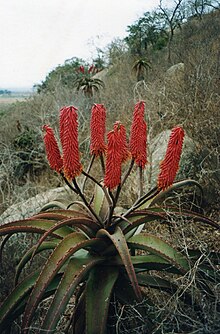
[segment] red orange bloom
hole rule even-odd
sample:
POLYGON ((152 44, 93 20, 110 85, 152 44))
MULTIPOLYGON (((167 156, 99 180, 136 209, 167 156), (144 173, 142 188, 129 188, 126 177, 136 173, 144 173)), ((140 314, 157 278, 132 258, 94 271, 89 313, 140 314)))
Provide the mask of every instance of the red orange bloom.
POLYGON ((107 188, 112 189, 118 186, 121 182, 121 171, 122 163, 130 156, 130 152, 128 151, 126 139, 126 131, 124 126, 119 122, 115 122, 113 130, 108 133, 107 138, 108 142, 107 149, 106 170, 104 180, 104 184, 107 188))
POLYGON ((172 129, 167 148, 165 156, 163 161, 161 162, 160 167, 160 172, 158 178, 158 185, 159 189, 164 190, 173 184, 175 177, 179 167, 179 163, 181 155, 184 136, 184 130, 180 127, 176 127, 172 129))
POLYGON ((65 107, 60 110, 60 137, 63 150, 63 168, 64 174, 66 178, 70 179, 74 178, 82 172, 82 166, 80 162, 80 157, 78 141, 78 123, 77 119, 78 117, 76 111, 78 109, 73 106, 68 106, 70 107, 65 107))
POLYGON ((124 125, 119 122, 121 121, 116 121, 114 125, 114 130, 118 135, 118 140, 120 144, 120 146, 122 157, 122 163, 126 161, 131 155, 129 149, 128 151, 128 146, 126 136, 126 130, 124 125))
POLYGON ((85 73, 85 69, 83 65, 82 64, 79 68, 79 71, 84 74, 85 73))
POLYGON ((53 129, 49 126, 48 125, 44 125, 43 128, 43 130, 45 130, 44 138, 44 142, 46 151, 47 157, 50 167, 54 170, 59 173, 61 172, 63 166, 63 162, 58 146, 56 139, 54 135, 53 129))
POLYGON ((104 184, 107 188, 112 189, 119 185, 121 182, 121 166, 122 162, 121 147, 120 143, 118 140, 118 136, 117 131, 113 130, 107 134, 107 136, 108 144, 107 149, 106 170, 104 180, 104 184))
POLYGON ((105 128, 106 118, 106 111, 105 107, 101 104, 94 104, 92 108, 91 115, 90 130, 91 128, 91 138, 90 151, 92 155, 98 156, 105 153, 106 149, 105 138, 105 132, 106 126, 105 128))
POLYGON ((139 101, 135 106, 134 110, 132 123, 131 127, 130 144, 130 150, 132 157, 135 161, 135 163, 143 169, 145 166, 147 162, 147 126, 144 117, 145 102, 143 101, 139 101))

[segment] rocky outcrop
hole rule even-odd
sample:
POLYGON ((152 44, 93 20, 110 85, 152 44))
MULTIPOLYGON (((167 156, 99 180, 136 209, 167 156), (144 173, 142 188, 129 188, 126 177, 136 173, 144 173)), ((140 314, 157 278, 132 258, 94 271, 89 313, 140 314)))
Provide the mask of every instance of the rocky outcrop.
POLYGON ((32 197, 27 200, 17 204, 15 204, 11 206, 5 211, 3 213, 0 217, 0 225, 9 222, 26 218, 31 216, 35 214, 40 211, 43 206, 50 202, 57 200, 63 201, 69 198, 70 199, 72 194, 70 194, 69 190, 65 187, 60 187, 58 188, 52 189, 42 193, 36 195, 36 196, 32 197))

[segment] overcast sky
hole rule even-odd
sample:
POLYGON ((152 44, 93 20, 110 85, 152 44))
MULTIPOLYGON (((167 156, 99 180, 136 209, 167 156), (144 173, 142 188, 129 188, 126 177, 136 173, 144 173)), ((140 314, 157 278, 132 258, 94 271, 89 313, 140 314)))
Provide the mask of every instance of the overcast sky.
POLYGON ((103 48, 115 38, 119 37, 122 38, 126 36, 126 30, 127 26, 134 23, 144 12, 149 11, 157 7, 159 0, 0 0, 0 30, 1 34, 0 45, 0 88, 5 88, 9 89, 18 88, 29 88, 45 79, 46 75, 59 64, 63 64, 65 60, 76 56, 86 60, 96 55, 94 45, 103 48))

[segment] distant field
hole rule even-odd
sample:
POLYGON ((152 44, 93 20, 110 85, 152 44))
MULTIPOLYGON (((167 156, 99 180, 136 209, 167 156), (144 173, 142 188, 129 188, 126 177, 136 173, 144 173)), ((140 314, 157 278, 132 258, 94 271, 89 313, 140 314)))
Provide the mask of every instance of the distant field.
POLYGON ((0 94, 0 105, 3 104, 9 104, 17 102, 21 102, 25 100, 26 98, 30 97, 31 93, 25 93, 27 92, 20 94, 15 93, 7 96, 8 95, 3 95, 1 96, 0 94))

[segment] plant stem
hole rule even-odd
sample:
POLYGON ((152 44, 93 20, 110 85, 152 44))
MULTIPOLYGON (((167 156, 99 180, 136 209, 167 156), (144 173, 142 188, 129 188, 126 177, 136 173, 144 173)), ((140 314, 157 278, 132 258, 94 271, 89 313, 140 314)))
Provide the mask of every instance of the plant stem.
POLYGON ((102 152, 100 155, 101 168, 102 168, 103 177, 104 179, 105 171, 105 165, 104 160, 102 152))
POLYGON ((121 185, 121 189, 122 187, 126 181, 131 172, 132 169, 134 165, 134 159, 132 159, 129 167, 122 180, 121 185))
POLYGON ((110 206, 112 206, 113 202, 112 204, 112 200, 108 193, 106 188, 99 182, 93 177, 89 174, 87 174, 87 172, 82 171, 82 174, 86 176, 88 178, 89 178, 101 188, 103 189, 103 193, 104 192, 109 205, 110 206))
POLYGON ((140 199, 143 195, 143 170, 141 166, 139 166, 139 197, 140 199))
POLYGON ((66 178, 62 172, 61 175, 63 179, 70 189, 76 193, 77 195, 78 193, 78 192, 69 182, 66 178))
POLYGON ((107 191, 109 191, 109 195, 111 199, 112 202, 109 208, 109 213, 106 225, 107 228, 110 224, 111 220, 114 210, 114 209, 116 205, 115 198, 110 190, 107 191))
POLYGON ((90 179, 95 183, 102 188, 102 185, 92 176, 86 172, 84 171, 82 171, 82 173, 85 177, 90 179))
POLYGON ((73 183, 75 187, 78 192, 78 194, 81 198, 92 215, 98 222, 102 224, 101 220, 100 219, 92 208, 91 206, 86 199, 83 193, 82 193, 80 188, 77 183, 75 177, 73 180, 73 183))
POLYGON ((146 194, 145 194, 135 202, 132 206, 123 216, 124 217, 125 217, 132 212, 138 208, 142 205, 147 201, 156 196, 160 191, 157 187, 155 187, 151 190, 146 194))
POLYGON ((88 176, 89 172, 90 172, 92 166, 95 159, 95 155, 93 154, 91 158, 90 162, 86 171, 86 173, 87 175, 85 175, 82 186, 82 190, 80 190, 84 193, 85 186, 88 176))

